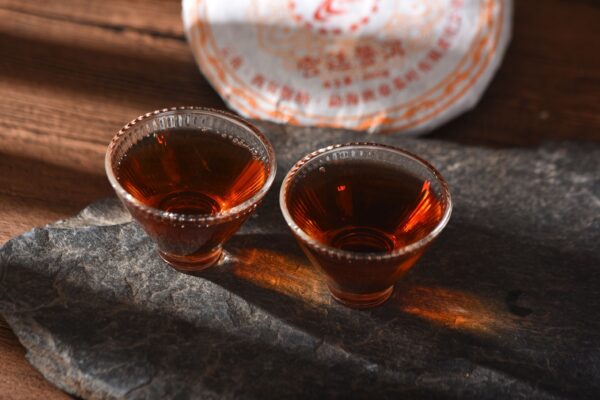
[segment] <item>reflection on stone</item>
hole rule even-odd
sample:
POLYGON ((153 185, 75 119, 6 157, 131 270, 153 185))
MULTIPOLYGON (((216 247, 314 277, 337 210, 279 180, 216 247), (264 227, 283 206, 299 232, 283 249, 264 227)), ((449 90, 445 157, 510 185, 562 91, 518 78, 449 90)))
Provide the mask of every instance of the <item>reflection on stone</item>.
POLYGON ((498 334, 511 328, 512 323, 506 314, 484 300, 465 292, 440 287, 415 286, 407 288, 403 291, 398 291, 395 299, 399 308, 404 312, 444 326, 450 328, 488 334, 498 334))
POLYGON ((236 249, 232 261, 232 270, 235 276, 261 287, 273 290, 282 294, 315 304, 322 304, 329 303, 330 299, 326 285, 316 271, 306 259, 300 259, 292 255, 287 255, 277 251, 261 248, 243 248, 236 249))

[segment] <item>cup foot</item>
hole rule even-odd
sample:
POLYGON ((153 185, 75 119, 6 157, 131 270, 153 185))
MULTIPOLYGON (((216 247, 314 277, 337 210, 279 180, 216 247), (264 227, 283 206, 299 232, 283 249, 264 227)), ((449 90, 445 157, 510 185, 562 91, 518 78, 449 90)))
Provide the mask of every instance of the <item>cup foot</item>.
POLYGON ((364 294, 351 293, 340 291, 329 286, 330 293, 335 300, 348 307, 358 309, 365 309, 375 307, 382 304, 389 299, 392 294, 394 287, 392 286, 379 292, 364 294))
POLYGON ((170 254, 159 250, 158 252, 161 258, 174 268, 174 269, 185 272, 197 272, 211 267, 219 261, 223 252, 220 247, 208 253, 190 255, 186 256, 170 254))

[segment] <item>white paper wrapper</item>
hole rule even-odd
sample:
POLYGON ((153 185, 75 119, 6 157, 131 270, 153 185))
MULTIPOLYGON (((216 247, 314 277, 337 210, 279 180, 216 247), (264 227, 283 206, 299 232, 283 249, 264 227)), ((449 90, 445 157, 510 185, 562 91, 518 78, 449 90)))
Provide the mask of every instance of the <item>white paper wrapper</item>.
POLYGON ((512 0, 183 0, 183 17, 185 29, 196 60, 202 72, 231 107, 246 117, 296 124, 347 128, 372 132, 394 132, 417 133, 429 131, 475 105, 501 62, 510 37, 512 0))

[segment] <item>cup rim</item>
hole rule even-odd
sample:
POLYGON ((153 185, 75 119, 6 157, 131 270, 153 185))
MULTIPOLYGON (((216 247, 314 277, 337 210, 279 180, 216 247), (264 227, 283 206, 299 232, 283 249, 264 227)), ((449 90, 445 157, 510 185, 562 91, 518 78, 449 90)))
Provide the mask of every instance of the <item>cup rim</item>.
POLYGON ((268 138, 255 126, 246 120, 231 113, 210 108, 193 106, 179 106, 155 110, 142 115, 134 119, 122 127, 109 144, 105 156, 105 172, 112 187, 120 197, 141 211, 162 219, 179 223, 212 224, 224 222, 238 218, 253 210, 267 193, 274 181, 277 170, 277 164, 274 150, 268 138), (117 179, 112 167, 112 154, 116 145, 130 132, 132 128, 141 122, 162 115, 176 114, 181 111, 186 112, 190 111, 198 114, 207 115, 225 120, 245 129, 257 137, 261 143, 265 146, 267 154, 267 164, 270 168, 270 173, 260 190, 251 197, 238 205, 215 214, 186 214, 170 212, 146 205, 124 189, 117 179))
POLYGON ((321 148, 303 157, 289 170, 284 179, 280 190, 279 199, 281 211, 287 224, 300 239, 311 247, 323 253, 342 258, 367 261, 392 259, 415 251, 422 248, 436 238, 448 223, 452 211, 453 205, 448 185, 440 173, 426 160, 406 150, 393 146, 379 143, 367 142, 350 142, 343 144, 336 144, 321 148), (298 226, 289 212, 286 200, 289 185, 295 176, 308 162, 316 157, 342 148, 355 147, 372 148, 391 151, 420 164, 432 173, 442 188, 442 199, 446 205, 442 218, 432 230, 424 237, 407 245, 389 252, 377 252, 363 253, 344 250, 330 246, 314 239, 298 226))

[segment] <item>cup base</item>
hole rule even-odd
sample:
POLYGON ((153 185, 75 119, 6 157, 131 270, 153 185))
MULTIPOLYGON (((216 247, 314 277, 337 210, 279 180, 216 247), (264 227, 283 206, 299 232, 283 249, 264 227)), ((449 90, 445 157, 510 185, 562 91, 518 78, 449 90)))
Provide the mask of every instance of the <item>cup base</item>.
POLYGON ((392 286, 379 292, 363 294, 349 293, 340 291, 329 286, 330 293, 335 300, 348 307, 356 309, 363 309, 372 308, 380 305, 389 299, 393 292, 394 287, 392 286))
POLYGON ((170 254, 159 250, 158 253, 162 259, 175 269, 184 272, 197 272, 214 266, 220 259, 224 250, 220 247, 208 253, 197 255, 192 255, 186 256, 170 254))

